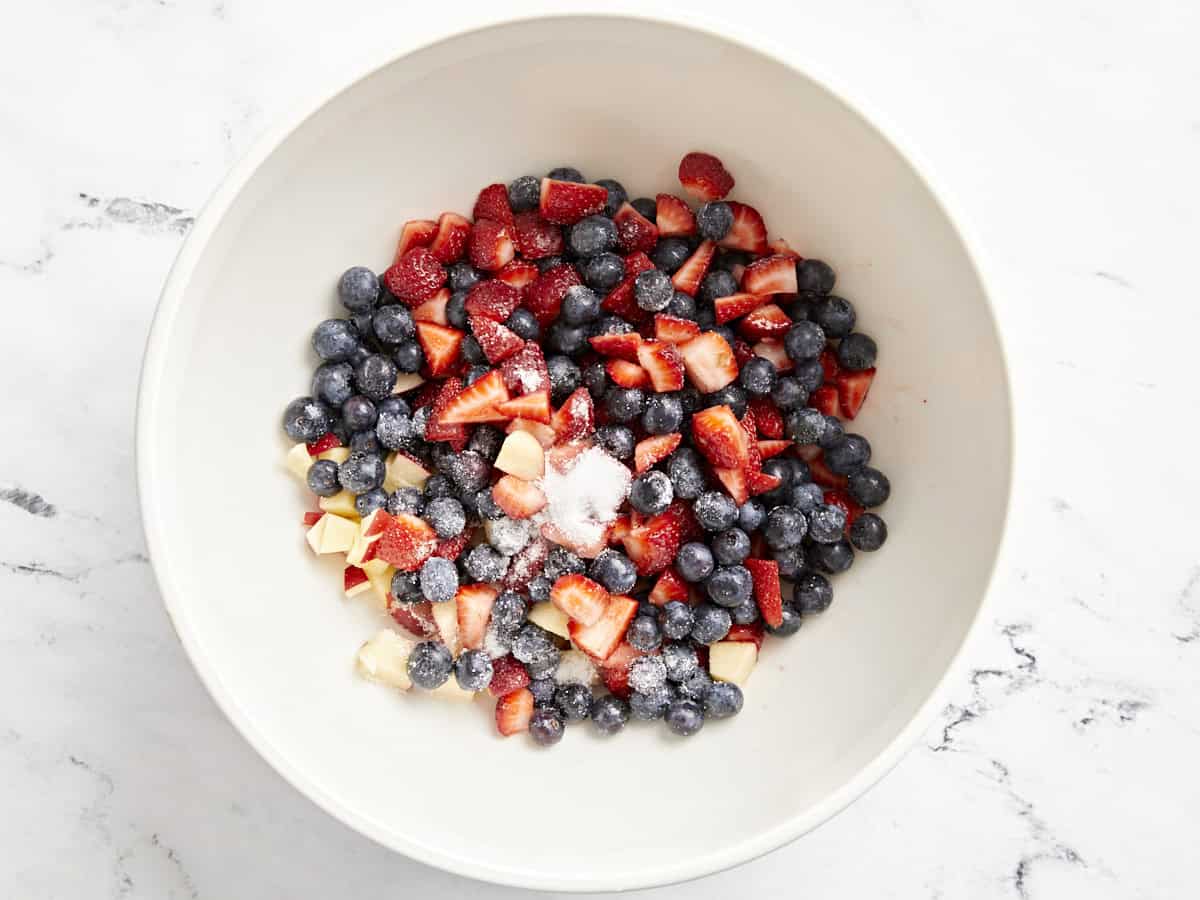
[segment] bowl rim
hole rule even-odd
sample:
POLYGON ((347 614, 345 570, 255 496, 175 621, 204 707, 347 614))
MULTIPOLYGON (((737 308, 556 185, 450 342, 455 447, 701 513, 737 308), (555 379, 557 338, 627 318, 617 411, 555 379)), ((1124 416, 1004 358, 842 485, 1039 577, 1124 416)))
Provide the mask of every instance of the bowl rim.
POLYGON ((436 868, 486 882, 545 891, 588 892, 633 890, 669 885, 710 875, 746 863, 793 841, 839 814, 887 774, 931 725, 951 685, 964 670, 966 650, 980 632, 980 624, 992 600, 998 564, 1009 538, 1016 459, 1016 412, 1013 405, 1010 357, 974 230, 952 207, 915 145, 887 116, 844 89, 835 77, 792 52, 766 33, 725 17, 705 13, 645 12, 626 0, 616 0, 599 8, 592 4, 547 12, 485 17, 472 13, 444 16, 435 31, 343 75, 335 87, 306 97, 264 132, 232 166, 200 210, 164 282, 147 337, 138 390, 135 437, 138 500, 148 553, 165 609, 176 634, 209 696, 256 752, 297 791, 340 822, 389 849, 436 868), (475 862, 466 854, 447 853, 384 831, 302 776, 243 712, 180 619, 180 593, 163 561, 164 533, 156 511, 151 445, 169 338, 193 270, 232 203, 270 155, 312 116, 366 79, 408 55, 471 34, 544 20, 621 19, 697 32, 765 58, 814 83, 872 131, 906 163, 954 229, 982 291, 985 310, 997 339, 1001 368, 1001 386, 1008 419, 1008 462, 1000 530, 979 604, 947 668, 910 720, 867 765, 818 803, 770 828, 712 855, 634 873, 593 874, 567 882, 532 870, 498 870, 475 862))

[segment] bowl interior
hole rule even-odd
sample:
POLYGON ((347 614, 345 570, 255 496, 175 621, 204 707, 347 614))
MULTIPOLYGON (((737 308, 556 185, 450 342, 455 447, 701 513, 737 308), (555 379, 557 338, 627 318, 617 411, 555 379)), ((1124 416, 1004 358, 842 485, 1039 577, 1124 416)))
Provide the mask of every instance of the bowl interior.
POLYGON ((252 172, 234 176, 197 227, 168 286, 148 357, 140 420, 140 466, 148 535, 170 612, 197 667, 221 704, 259 750, 295 784, 336 815, 385 844, 434 864, 495 881, 565 889, 632 888, 706 873, 766 851, 823 820, 869 784, 900 753, 897 741, 939 683, 982 601, 1000 536, 1009 480, 1009 411, 1001 352, 981 284, 957 233, 921 178, 875 130, 820 86, 780 63, 714 36, 680 27, 626 19, 551 19, 508 25, 459 36, 396 61, 335 97, 282 141, 252 172), (299 521, 307 497, 281 467, 280 411, 291 397, 309 392, 311 328, 335 310, 334 279, 349 265, 387 266, 402 221, 470 208, 480 186, 569 162, 593 177, 617 177, 637 196, 674 189, 677 160, 696 147, 718 153, 738 179, 734 196, 756 204, 774 235, 836 266, 839 292, 856 302, 862 328, 879 340, 881 370, 856 429, 870 438, 876 462, 892 478, 888 546, 837 580, 835 605, 788 641, 770 641, 750 682, 743 714, 683 743, 657 727, 632 727, 614 741, 577 727, 550 753, 493 736, 490 701, 459 708, 418 696, 399 697, 354 676, 352 656, 383 619, 363 604, 340 600, 339 566, 306 550, 299 521), (600 80, 570 75, 586 57, 617 60, 600 80))

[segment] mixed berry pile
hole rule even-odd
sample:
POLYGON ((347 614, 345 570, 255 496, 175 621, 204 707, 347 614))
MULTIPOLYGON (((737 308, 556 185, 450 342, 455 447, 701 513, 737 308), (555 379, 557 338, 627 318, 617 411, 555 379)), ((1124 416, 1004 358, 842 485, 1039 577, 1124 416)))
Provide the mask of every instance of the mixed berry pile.
POLYGON ((502 735, 528 731, 539 744, 556 744, 568 723, 586 719, 604 735, 620 731, 629 719, 663 719, 676 735, 696 734, 706 720, 734 716, 743 704, 742 689, 766 636, 788 637, 833 601, 830 577, 886 542, 886 524, 873 510, 889 498, 889 479, 871 465, 870 442, 845 427, 860 412, 875 374, 876 343, 856 328, 855 307, 833 292, 836 274, 826 262, 804 258, 769 233, 756 208, 727 198, 735 181, 716 156, 690 152, 678 166, 683 194, 630 199, 616 180, 590 182, 569 166, 482 189, 470 219, 454 213, 404 224, 393 264, 380 275, 360 266, 346 271, 337 285, 346 316, 320 322, 311 339, 319 358, 311 393, 288 404, 282 426, 295 443, 287 461, 320 502, 305 519, 314 552, 345 554, 344 592, 372 596, 394 622, 360 648, 357 664, 365 675, 403 690, 415 686, 455 700, 486 691, 496 698, 495 724, 502 735))

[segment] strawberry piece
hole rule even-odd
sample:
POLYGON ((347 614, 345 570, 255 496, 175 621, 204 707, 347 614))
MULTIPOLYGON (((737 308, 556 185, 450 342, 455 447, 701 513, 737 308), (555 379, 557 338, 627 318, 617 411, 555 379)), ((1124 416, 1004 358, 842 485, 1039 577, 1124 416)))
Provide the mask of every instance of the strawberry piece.
POLYGON ((472 584, 459 587, 454 599, 457 609, 458 635, 461 646, 466 649, 480 649, 483 645, 494 601, 498 595, 498 590, 485 584, 472 584))
POLYGON ((630 516, 625 513, 616 517, 610 525, 606 537, 610 546, 616 546, 621 543, 632 527, 630 516))
POLYGON ((748 472, 760 472, 762 460, 757 447, 757 430, 755 417, 753 411, 748 410, 742 418, 740 424, 747 437, 747 461, 745 467, 748 472))
POLYGON ((828 346, 819 354, 819 360, 823 370, 825 383, 831 384, 836 383, 838 376, 841 371, 840 365, 837 361, 836 352, 832 346, 828 346))
POLYGON ((841 371, 837 377, 836 385, 839 405, 842 415, 847 419, 852 420, 856 417, 865 401, 876 373, 875 367, 860 371, 841 371))
POLYGON ((663 314, 656 314, 654 320, 654 337, 658 340, 674 343, 682 343, 696 336, 700 333, 699 325, 694 321, 663 314))
POLYGON ((678 447, 682 439, 680 433, 670 433, 663 435, 651 436, 639 441, 635 447, 634 455, 636 472, 640 474, 667 457, 678 447))
POLYGON ((824 496, 825 505, 835 506, 843 510, 846 515, 846 530, 848 535, 849 528, 863 511, 862 507, 857 503, 847 491, 839 488, 835 488, 825 491, 824 496))
POLYGON ((536 484, 505 474, 493 485, 492 496, 497 505, 511 518, 518 519, 530 518, 546 506, 547 501, 544 493, 536 484))
POLYGON ((643 339, 635 331, 623 334, 602 334, 590 338, 589 342, 594 349, 602 355, 636 363, 638 359, 638 350, 643 339))
POLYGON ((431 604, 427 601, 422 601, 415 603, 398 603, 389 594, 388 612, 394 621, 412 635, 421 638, 437 635, 437 626, 432 617, 431 604))
POLYGON ((632 322, 642 322, 648 314, 637 306, 634 294, 634 286, 637 275, 654 268, 654 264, 644 252, 636 251, 625 258, 625 276, 608 294, 601 303, 602 309, 622 317, 632 322))
POLYGON ((498 370, 492 370, 464 389, 447 404, 438 417, 441 424, 464 424, 502 420, 506 417, 497 411, 497 405, 511 399, 502 376, 498 370))
POLYGON ((469 316, 470 328, 489 362, 496 364, 510 357, 523 348, 525 341, 505 326, 492 319, 479 316, 469 316))
POLYGON ((623 640, 607 659, 603 660, 599 667, 601 678, 607 689, 615 695, 627 700, 631 692, 628 681, 630 666, 634 660, 644 655, 623 640))
POLYGON ((471 231, 471 223, 463 216, 450 212, 443 212, 437 223, 437 231, 429 247, 430 251, 439 262, 448 264, 458 261, 465 251, 471 231))
POLYGON ((811 476, 813 481, 822 487, 832 489, 846 489, 848 482, 848 477, 839 475, 830 470, 824 460, 822 452, 808 461, 811 476))
POLYGON ((681 159, 678 171, 678 178, 685 191, 701 202, 705 202, 723 199, 732 189, 735 183, 733 176, 728 172, 718 158, 710 154, 699 152, 690 152, 681 159))
POLYGON ((525 431, 531 434, 543 448, 550 448, 557 438, 551 426, 530 419, 513 419, 506 428, 506 434, 510 434, 516 431, 525 431))
POLYGON ((782 341, 774 339, 763 339, 754 345, 752 349, 753 354, 771 361, 779 372, 786 372, 795 369, 795 364, 787 355, 782 341))
POLYGON ((639 575, 650 575, 659 573, 672 563, 682 541, 682 531, 678 521, 664 512, 648 519, 640 525, 634 525, 622 541, 626 553, 634 563, 639 575))
POLYGON ((511 692, 498 700, 495 710, 496 727, 499 734, 506 737, 528 731, 534 710, 534 696, 526 687, 511 692))
POLYGON ((662 515, 670 519, 676 523, 680 530, 682 540, 694 540, 704 536, 704 531, 693 513, 691 504, 682 500, 675 500, 662 515))
POLYGON ((539 259, 562 254, 564 243, 562 231, 558 226, 543 219, 537 211, 528 211, 517 214, 514 218, 514 230, 517 247, 522 256, 528 259, 539 259))
POLYGON ((759 452, 760 458, 765 459, 779 455, 785 452, 793 443, 788 440, 758 440, 756 444, 759 452))
POLYGON ((465 310, 469 316, 475 316, 487 318, 499 323, 504 323, 521 302, 521 292, 504 282, 493 279, 479 282, 469 290, 465 303, 465 310))
POLYGON ((558 317, 563 298, 569 288, 582 283, 579 274, 573 265, 565 263, 546 270, 527 288, 523 304, 537 319, 542 328, 546 328, 558 317))
POLYGON ((471 528, 466 528, 457 536, 441 540, 432 555, 446 559, 455 560, 463 553, 471 538, 471 528))
POLYGON ((497 404, 497 411, 507 417, 524 419, 548 424, 551 420, 550 390, 544 389, 530 394, 525 395, 497 404))
POLYGON ((442 383, 435 381, 424 381, 417 389, 411 401, 411 405, 414 410, 427 406, 433 403, 439 394, 442 387, 442 383))
POLYGON ((470 234, 469 247, 470 261, 475 267, 484 271, 493 272, 500 270, 514 258, 516 250, 510 231, 510 226, 491 219, 484 218, 477 220, 470 234))
POLYGON ((755 356, 753 349, 744 341, 740 338, 735 337, 730 345, 739 369, 755 356))
POLYGON ((813 391, 808 400, 808 405, 830 416, 840 416, 841 412, 837 389, 835 385, 825 384, 813 391))
POLYGON ((714 309, 717 324, 723 324, 748 313, 754 310, 768 302, 769 297, 743 292, 717 298, 714 302, 714 309))
POLYGON ((445 374, 451 370, 458 361, 460 346, 464 335, 460 330, 430 322, 415 322, 417 339, 424 353, 431 375, 437 377, 445 374))
POLYGON ((606 589, 594 581, 580 574, 573 573, 558 577, 551 590, 550 600, 555 606, 570 618, 586 626, 595 624, 603 615, 608 603, 609 594, 606 589))
POLYGON ((561 225, 574 224, 587 216, 602 212, 607 202, 607 189, 600 185, 576 183, 546 178, 542 178, 539 209, 541 217, 549 222, 561 225))
POLYGON ((771 255, 749 264, 743 274, 742 285, 745 291, 758 294, 793 293, 797 292, 797 278, 795 261, 791 257, 780 255, 771 255))
POLYGON ((723 336, 715 332, 704 332, 695 338, 677 346, 688 378, 702 393, 711 393, 720 389, 733 382, 738 376, 738 366, 731 348, 723 336))
POLYGON ((504 578, 503 585, 508 590, 523 590, 531 580, 541 574, 550 548, 546 541, 539 538, 535 538, 511 558, 508 570, 504 578))
POLYGON ((581 439, 558 444, 545 454, 545 463, 559 473, 564 474, 573 467, 575 459, 583 452, 593 445, 589 439, 581 439))
POLYGON ((613 382, 624 388, 641 388, 648 387, 651 382, 648 372, 637 364, 621 359, 614 359, 607 360, 605 365, 606 371, 613 382))
POLYGON ((687 602, 689 595, 687 584, 681 578, 673 567, 668 567, 660 575, 649 595, 650 602, 657 606, 664 606, 667 602, 676 601, 687 602))
POLYGON ((731 468, 714 466, 713 471, 729 495, 739 506, 747 501, 751 495, 748 484, 748 478, 746 470, 741 468, 731 468))
POLYGON ((448 275, 443 266, 426 247, 417 247, 407 252, 392 266, 384 272, 383 279, 388 290, 407 305, 412 307, 434 295, 446 282, 448 275))
POLYGON ((495 697, 502 697, 510 693, 528 687, 531 678, 523 665, 511 655, 507 655, 493 660, 493 677, 489 685, 489 690, 495 697))
POLYGON ((667 392, 679 390, 684 386, 684 375, 685 371, 682 357, 674 344, 653 340, 642 342, 638 349, 638 359, 641 366, 648 374, 650 383, 655 392, 667 392))
POLYGON ((749 458, 748 439, 744 429, 728 405, 720 405, 701 410, 694 414, 692 420, 692 437, 694 445, 714 466, 740 468, 746 465, 749 458))
POLYGON ((822 450, 818 445, 812 444, 807 445, 797 445, 795 449, 795 455, 806 463, 810 463, 815 459, 822 455, 822 450))
POLYGON ((541 348, 536 342, 528 341, 522 349, 501 364, 501 372, 506 385, 511 391, 524 394, 550 389, 550 382, 547 368, 541 348))
POLYGON ((585 541, 574 536, 554 523, 547 521, 540 526, 540 533, 546 540, 564 547, 583 559, 594 559, 607 548, 607 539, 605 534, 601 534, 594 539, 585 541))
POLYGON ((406 513, 399 513, 390 518, 378 542, 379 546, 377 556, 402 571, 415 571, 432 555, 438 544, 438 538, 433 529, 422 519, 406 513))
POLYGON ((793 324, 789 316, 778 306, 774 304, 765 304, 747 313, 738 326, 739 332, 749 340, 758 340, 764 338, 775 338, 782 339, 793 324))
POLYGON ((520 291, 533 282, 539 276, 539 271, 534 264, 518 259, 513 259, 495 274, 495 279, 520 291))
POLYGON ((610 657, 621 643, 628 626, 638 609, 638 601, 623 595, 612 595, 609 600, 601 617, 591 625, 585 625, 576 621, 569 621, 568 628, 571 640, 581 650, 595 659, 604 660, 610 657))
POLYGON ((325 514, 323 511, 308 511, 303 514, 302 521, 305 528, 310 528, 318 522, 325 514))
POLYGON ((465 425, 441 422, 441 414, 462 390, 462 383, 456 376, 445 380, 432 404, 430 415, 426 425, 425 438, 430 441, 447 441, 458 451, 464 450, 470 435, 465 425))
POLYGON ((448 289, 442 288, 431 297, 412 309, 412 316, 415 321, 421 321, 432 322, 443 326, 448 325, 446 310, 451 294, 448 289))
POLYGON ((778 439, 782 438, 784 434, 784 423, 782 415, 773 402, 768 397, 752 397, 748 404, 749 411, 753 414, 757 434, 765 438, 778 439))
POLYGON ((694 235, 697 227, 695 217, 686 202, 670 194, 657 194, 656 199, 656 224, 660 237, 682 237, 694 235))
POLYGON ((722 247, 741 250, 756 255, 766 254, 767 246, 767 230, 762 217, 754 207, 735 201, 727 201, 733 213, 733 223, 729 232, 718 242, 722 247))
POLYGON ((658 227, 652 222, 643 216, 628 202, 624 202, 613 216, 613 221, 617 229, 618 245, 623 252, 643 251, 648 252, 654 249, 658 239, 658 227))
POLYGON ((428 220, 414 220, 406 222, 402 227, 401 232, 393 262, 398 262, 410 250, 417 247, 427 247, 434 240, 438 226, 435 222, 428 220))
POLYGON ((475 220, 488 219, 506 225, 513 224, 514 218, 508 199, 507 187, 501 183, 496 183, 487 186, 481 190, 474 206, 472 216, 475 220))
POLYGON ((369 581, 365 571, 357 566, 346 566, 343 575, 343 590, 347 593, 359 585, 369 581))
POLYGON ((553 415, 550 423, 556 435, 558 443, 574 440, 591 435, 594 430, 594 409, 591 396, 586 387, 580 387, 573 392, 553 415))
POLYGON ((794 250, 784 238, 777 238, 768 243, 768 249, 771 254, 786 256, 795 261, 799 261, 802 259, 801 255, 794 250))
POLYGON ((730 630, 723 640, 727 641, 755 643, 756 649, 760 650, 765 638, 765 631, 762 622, 755 622, 750 624, 743 625, 737 624, 731 626, 730 630))
POLYGON ((333 432, 328 432, 316 441, 307 444, 306 448, 309 455, 314 457, 329 450, 342 446, 340 439, 333 432))
POLYGON ((675 289, 694 296, 699 288, 701 282, 707 272, 716 250, 716 243, 705 239, 692 254, 674 274, 671 279, 675 289))
POLYGON ((752 578, 755 598, 764 622, 771 627, 779 627, 782 623, 782 591, 780 581, 778 564, 775 560, 746 559, 743 564, 750 572, 752 578))

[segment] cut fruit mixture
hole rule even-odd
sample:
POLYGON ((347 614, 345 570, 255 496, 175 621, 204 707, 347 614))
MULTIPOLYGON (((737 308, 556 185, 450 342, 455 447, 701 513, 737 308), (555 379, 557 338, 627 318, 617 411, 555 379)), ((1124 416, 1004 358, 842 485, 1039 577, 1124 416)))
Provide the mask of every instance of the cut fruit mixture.
POLYGON ((847 431, 866 400, 876 372, 876 343, 856 328, 856 309, 833 291, 834 269, 773 239, 755 207, 727 198, 736 181, 710 153, 688 153, 678 166, 682 194, 629 199, 620 182, 588 182, 570 166, 482 189, 469 218, 452 212, 403 225, 393 264, 380 275, 365 267, 350 268, 337 284, 345 316, 322 321, 311 335, 319 359, 310 394, 288 404, 282 426, 293 442, 286 464, 319 500, 303 521, 314 553, 344 555, 343 593, 371 599, 391 620, 358 650, 357 668, 366 677, 402 691, 418 688, 448 699, 495 698, 495 727, 502 736, 528 732, 542 746, 559 742, 568 724, 587 719, 599 734, 615 734, 632 719, 663 720, 676 735, 692 736, 709 720, 734 716, 767 637, 788 638, 833 601, 830 578, 885 542, 888 528, 875 511, 891 493, 865 436, 847 431))

